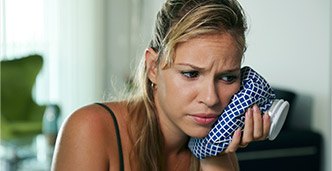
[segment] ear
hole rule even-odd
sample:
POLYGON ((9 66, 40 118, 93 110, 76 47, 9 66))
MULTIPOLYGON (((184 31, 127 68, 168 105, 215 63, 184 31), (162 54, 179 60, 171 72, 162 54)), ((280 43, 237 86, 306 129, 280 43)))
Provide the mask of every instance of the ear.
POLYGON ((157 80, 157 76, 158 64, 157 65, 158 54, 151 48, 147 48, 145 52, 145 60, 148 77, 152 83, 156 84, 157 80))

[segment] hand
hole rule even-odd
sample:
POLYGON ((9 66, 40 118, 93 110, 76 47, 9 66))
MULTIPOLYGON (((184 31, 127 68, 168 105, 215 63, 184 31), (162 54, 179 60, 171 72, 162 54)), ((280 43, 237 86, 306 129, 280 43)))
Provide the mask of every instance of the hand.
POLYGON ((232 141, 228 147, 225 151, 225 153, 235 152, 239 147, 242 148, 246 147, 250 142, 255 141, 259 141, 267 139, 269 132, 271 123, 270 122, 270 117, 266 112, 262 117, 259 107, 256 105, 252 106, 254 107, 248 109, 245 114, 245 123, 243 131, 239 129, 235 131, 233 136, 232 141))

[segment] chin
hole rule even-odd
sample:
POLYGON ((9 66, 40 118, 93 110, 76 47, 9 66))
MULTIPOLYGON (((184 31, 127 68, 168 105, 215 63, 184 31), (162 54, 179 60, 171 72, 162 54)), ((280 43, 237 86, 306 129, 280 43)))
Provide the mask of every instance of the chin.
POLYGON ((211 128, 202 128, 198 129, 194 129, 188 132, 188 136, 195 138, 203 138, 207 136, 211 128))

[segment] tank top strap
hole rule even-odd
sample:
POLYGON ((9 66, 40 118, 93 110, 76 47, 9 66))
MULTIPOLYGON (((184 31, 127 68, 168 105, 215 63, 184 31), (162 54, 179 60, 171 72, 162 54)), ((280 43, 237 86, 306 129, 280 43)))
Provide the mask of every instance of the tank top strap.
POLYGON ((121 140, 119 129, 118 123, 114 113, 108 106, 102 103, 96 103, 96 104, 101 106, 106 110, 109 112, 113 119, 115 129, 116 133, 117 144, 118 146, 119 160, 120 171, 124 171, 124 165, 123 154, 121 140))

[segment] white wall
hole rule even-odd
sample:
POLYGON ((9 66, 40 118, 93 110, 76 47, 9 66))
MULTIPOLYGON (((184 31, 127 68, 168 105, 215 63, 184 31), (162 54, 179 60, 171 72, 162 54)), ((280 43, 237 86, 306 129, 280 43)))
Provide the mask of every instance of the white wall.
POLYGON ((57 16, 49 22, 58 22, 50 33, 56 40, 53 49, 51 52, 54 57, 54 62, 51 67, 54 68, 54 72, 58 74, 51 78, 54 83, 60 83, 51 91, 58 90, 55 93, 54 101, 61 105, 63 117, 61 121, 76 109, 85 105, 99 101, 102 96, 102 91, 104 87, 105 70, 104 65, 105 58, 104 35, 104 0, 73 0, 69 1, 65 0, 60 0, 55 3, 53 8, 56 9, 57 16), (56 81, 53 79, 59 79, 56 81))
POLYGON ((130 75, 134 68, 136 63, 144 53, 145 48, 148 46, 152 33, 155 16, 160 7, 162 1, 150 0, 123 0, 119 1, 107 1, 107 27, 106 25, 107 33, 107 40, 106 44, 107 50, 107 78, 106 89, 104 93, 105 97, 105 100, 117 95, 119 91, 123 90, 123 85, 130 75))
POLYGON ((295 107, 299 112, 294 115, 291 119, 295 127, 310 128, 319 132, 324 136, 324 170, 331 170, 330 162, 331 160, 331 110, 330 106, 331 102, 330 71, 331 66, 330 61, 331 49, 330 38, 331 30, 330 26, 331 22, 330 17, 330 0, 296 0, 290 1, 284 0, 280 1, 268 0, 263 1, 257 0, 248 1, 240 0, 248 16, 249 30, 248 37, 248 50, 246 54, 245 64, 253 67, 259 72, 274 86, 291 89, 299 95, 297 103, 295 107), (307 106, 312 104, 312 108, 307 106))

